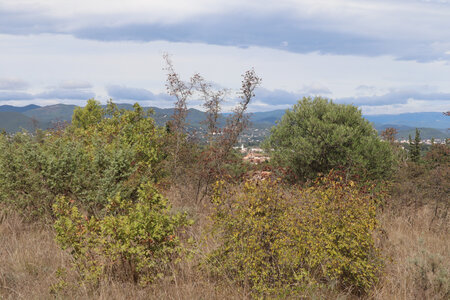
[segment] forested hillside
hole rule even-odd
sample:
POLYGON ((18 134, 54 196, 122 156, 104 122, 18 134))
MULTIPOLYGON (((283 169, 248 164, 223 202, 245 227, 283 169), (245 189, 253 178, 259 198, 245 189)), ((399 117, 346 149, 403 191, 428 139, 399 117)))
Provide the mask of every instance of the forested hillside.
MULTIPOLYGON (((380 133, 387 128, 396 128, 398 132, 397 139, 408 139, 409 134, 413 136, 416 128, 420 128, 422 139, 445 139, 450 137, 450 133, 447 128, 450 128, 450 121, 441 113, 418 113, 414 114, 365 116, 380 133)), ((0 111, 4 117, 0 120, 0 127, 9 132, 18 132, 23 128, 29 130, 33 128, 29 126, 30 121, 27 117, 33 119, 33 126, 43 129, 49 129, 62 122, 70 122, 76 106, 72 105, 59 104, 49 106, 39 107, 35 105, 31 105, 23 107, 5 106, 0 106, 0 111), (6 112, 16 112, 21 114, 9 114, 6 112)), ((263 130, 266 137, 268 130, 280 120, 287 110, 276 110, 265 112, 256 112, 250 114, 250 121, 249 128, 263 130)), ((190 130, 196 131, 201 130, 205 130, 204 122, 206 118, 205 112, 190 108, 187 114, 187 120, 190 130)), ((173 108, 142 107, 145 110, 151 109, 155 112, 152 116, 158 126, 164 126, 170 119, 173 113, 173 108)), ((223 126, 229 113, 225 113, 220 115, 218 122, 223 126)), ((132 110, 134 105, 128 104, 118 104, 118 108, 132 110)))

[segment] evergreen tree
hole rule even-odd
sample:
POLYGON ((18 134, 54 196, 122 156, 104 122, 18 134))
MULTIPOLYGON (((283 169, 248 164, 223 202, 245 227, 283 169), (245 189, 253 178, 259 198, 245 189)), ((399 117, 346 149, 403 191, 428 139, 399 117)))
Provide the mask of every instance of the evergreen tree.
POLYGON ((420 132, 416 127, 416 130, 414 142, 411 140, 411 136, 409 136, 410 152, 410 157, 413 162, 418 162, 420 159, 420 140, 421 142, 420 136, 420 132))

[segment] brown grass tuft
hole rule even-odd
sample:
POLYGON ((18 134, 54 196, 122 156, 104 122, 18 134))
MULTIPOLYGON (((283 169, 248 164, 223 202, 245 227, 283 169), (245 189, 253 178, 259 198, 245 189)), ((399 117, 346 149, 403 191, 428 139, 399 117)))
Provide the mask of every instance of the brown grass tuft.
POLYGON ((441 226, 437 229, 430 228, 429 224, 433 218, 434 212, 433 207, 425 206, 415 211, 410 210, 402 214, 394 214, 387 210, 381 217, 382 226, 386 231, 387 240, 384 244, 383 252, 389 259, 386 266, 385 272, 380 283, 373 293, 374 299, 448 299, 450 295, 450 240, 448 226, 441 226))

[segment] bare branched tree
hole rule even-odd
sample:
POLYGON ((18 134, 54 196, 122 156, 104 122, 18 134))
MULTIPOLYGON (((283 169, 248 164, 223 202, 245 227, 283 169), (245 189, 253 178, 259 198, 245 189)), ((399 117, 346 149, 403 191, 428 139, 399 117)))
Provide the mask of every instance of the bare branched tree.
POLYGON ((197 192, 195 197, 197 201, 201 201, 208 192, 210 184, 218 177, 223 176, 223 167, 229 157, 232 147, 237 143, 239 135, 247 128, 249 121, 246 111, 251 100, 255 96, 254 91, 261 82, 261 80, 256 74, 254 70, 249 70, 243 76, 242 84, 239 95, 241 100, 234 110, 232 115, 227 121, 226 127, 221 130, 216 126, 220 111, 220 105, 226 93, 226 90, 212 91, 211 86, 203 82, 200 86, 200 90, 204 96, 204 106, 207 110, 207 120, 210 136, 214 135, 214 131, 219 134, 217 140, 210 139, 210 145, 202 155, 204 160, 197 183, 197 192))
POLYGON ((247 71, 242 76, 243 78, 239 96, 241 100, 235 108, 231 117, 227 122, 227 125, 223 133, 221 142, 223 146, 225 152, 229 152, 232 147, 237 141, 239 136, 247 127, 249 123, 248 114, 247 116, 246 111, 251 100, 255 96, 254 92, 257 87, 261 84, 261 78, 258 77, 253 69, 247 71))
POLYGON ((220 130, 218 124, 219 119, 221 110, 221 104, 224 100, 227 93, 227 89, 213 90, 211 84, 201 79, 198 83, 198 90, 201 94, 204 100, 203 107, 205 108, 206 120, 202 123, 206 124, 208 131, 210 146, 213 142, 214 136, 220 133, 220 130))
POLYGON ((175 72, 172 61, 168 53, 163 55, 166 65, 164 69, 167 73, 166 87, 168 94, 175 97, 176 99, 174 110, 174 113, 172 117, 172 128, 175 132, 182 133, 185 131, 187 112, 187 104, 188 100, 193 94, 195 89, 198 82, 203 80, 199 74, 194 74, 187 83, 181 80, 179 74, 175 72))
POLYGON ((175 135, 175 143, 173 151, 173 163, 172 167, 173 175, 177 178, 179 171, 178 165, 181 147, 183 140, 185 137, 187 121, 186 120, 188 111, 187 107, 187 103, 189 99, 193 94, 198 83, 199 82, 204 81, 199 74, 194 74, 187 83, 180 79, 179 75, 175 70, 169 54, 165 53, 163 57, 165 61, 166 65, 164 69, 167 73, 166 87, 168 94, 176 98, 172 119, 169 125, 171 130, 175 135))
MULTIPOLYGON (((254 91, 261 81, 253 69, 248 71, 243 75, 242 85, 239 94, 240 101, 233 111, 233 113, 227 121, 225 128, 221 129, 218 124, 221 110, 221 104, 227 94, 227 89, 216 89, 202 77, 198 74, 194 74, 187 83, 182 81, 174 69, 173 64, 168 54, 164 54, 164 59, 166 63, 167 79, 166 85, 168 93, 176 98, 174 113, 172 117, 171 130, 176 137, 175 144, 172 150, 173 155, 172 162, 173 174, 176 178, 180 174, 183 167, 179 163, 181 154, 184 153, 181 148, 185 140, 187 111, 187 103, 190 98, 194 96, 198 96, 204 100, 203 106, 206 111, 206 119, 204 123, 207 127, 209 145, 201 150, 198 154, 201 159, 202 163, 198 164, 188 172, 192 181, 196 186, 196 193, 195 197, 196 201, 201 201, 208 192, 209 185, 218 177, 223 175, 224 166, 231 153, 232 148, 236 143, 240 134, 245 130, 249 123, 249 119, 246 113, 249 103, 254 96, 254 91)), ((185 155, 194 155, 194 153, 186 154, 190 151, 186 151, 185 155)))

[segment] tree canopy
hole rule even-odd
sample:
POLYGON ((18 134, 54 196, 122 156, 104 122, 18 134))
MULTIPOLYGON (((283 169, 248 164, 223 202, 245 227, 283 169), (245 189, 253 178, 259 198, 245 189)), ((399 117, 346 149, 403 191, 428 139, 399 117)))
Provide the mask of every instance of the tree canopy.
POLYGON ((394 156, 388 143, 378 138, 376 131, 368 121, 362 117, 361 111, 356 107, 352 105, 337 104, 325 98, 319 97, 304 97, 286 113, 278 124, 272 128, 270 137, 266 141, 265 146, 272 151, 275 162, 281 165, 289 167, 301 178, 307 179, 316 177, 318 173, 325 173, 334 168, 343 168, 351 174, 356 174, 360 176, 374 179, 385 178, 391 174, 394 161, 394 156))

